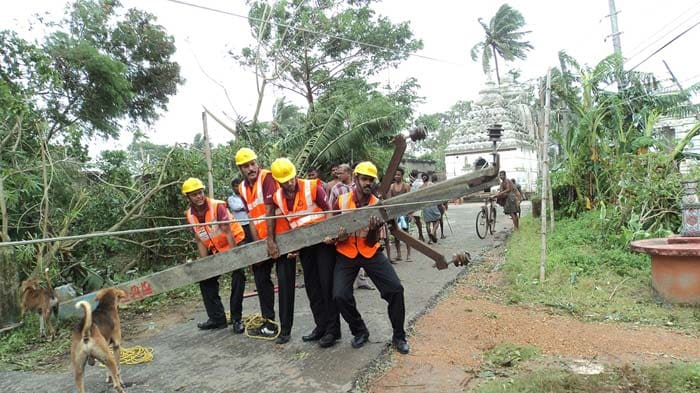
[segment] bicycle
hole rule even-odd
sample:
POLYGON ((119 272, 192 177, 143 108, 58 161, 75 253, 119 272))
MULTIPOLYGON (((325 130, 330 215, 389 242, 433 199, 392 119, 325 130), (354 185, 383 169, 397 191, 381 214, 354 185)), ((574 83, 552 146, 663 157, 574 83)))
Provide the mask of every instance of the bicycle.
POLYGON ((496 216, 495 198, 491 197, 485 198, 484 205, 481 209, 477 214, 476 219, 476 230, 477 234, 480 239, 484 239, 488 233, 494 234, 495 230, 496 216))

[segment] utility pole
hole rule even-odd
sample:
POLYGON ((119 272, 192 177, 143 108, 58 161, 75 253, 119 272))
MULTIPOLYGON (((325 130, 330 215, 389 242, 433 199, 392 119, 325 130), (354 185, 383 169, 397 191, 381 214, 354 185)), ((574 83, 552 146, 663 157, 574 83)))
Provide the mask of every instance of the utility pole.
POLYGON ((204 152, 207 165, 208 183, 208 193, 210 198, 213 199, 214 197, 213 181, 212 168, 211 154, 210 143, 208 134, 207 119, 207 115, 206 111, 203 111, 202 114, 203 132, 204 142, 204 152))
POLYGON ((611 35, 613 43, 614 53, 622 57, 621 43, 620 38, 620 33, 618 29, 618 23, 617 16, 618 12, 616 9, 615 0, 608 0, 609 4, 610 14, 609 14, 611 25, 612 33, 611 35))
POLYGON ((542 184, 541 209, 541 251, 539 277, 540 284, 544 281, 545 277, 546 253, 547 219, 547 212, 548 200, 551 194, 548 192, 549 186, 548 144, 548 138, 550 122, 551 88, 551 68, 548 68, 547 73, 545 97, 542 146, 542 184))

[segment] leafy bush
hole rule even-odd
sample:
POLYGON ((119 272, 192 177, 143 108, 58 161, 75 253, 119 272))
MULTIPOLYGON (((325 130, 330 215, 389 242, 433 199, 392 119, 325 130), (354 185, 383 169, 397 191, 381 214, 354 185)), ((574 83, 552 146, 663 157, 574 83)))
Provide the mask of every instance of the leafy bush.
POLYGON ((607 220, 608 232, 615 233, 622 231, 624 236, 619 239, 622 243, 629 243, 632 239, 649 237, 671 231, 676 233, 680 225, 680 202, 682 193, 681 176, 675 162, 670 160, 666 154, 660 153, 649 153, 640 155, 627 154, 610 169, 611 174, 615 181, 608 194, 612 196, 609 202, 610 208, 603 206, 602 213, 607 220))

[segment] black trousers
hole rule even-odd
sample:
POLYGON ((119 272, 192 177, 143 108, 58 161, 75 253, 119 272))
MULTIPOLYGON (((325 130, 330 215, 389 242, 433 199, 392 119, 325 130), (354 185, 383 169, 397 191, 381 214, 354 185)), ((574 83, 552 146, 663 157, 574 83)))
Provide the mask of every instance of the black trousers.
POLYGON ((253 265, 253 273, 260 304, 261 313, 266 319, 275 320, 274 301, 274 285, 271 279, 271 274, 272 266, 276 265, 276 272, 278 280, 278 298, 281 330, 280 333, 288 336, 291 332, 293 321, 295 288, 296 276, 296 259, 288 259, 286 254, 276 259, 270 259, 257 264, 253 265))
POLYGON ((304 275, 305 288, 314 320, 317 329, 325 334, 332 334, 339 339, 341 334, 339 312, 333 300, 333 279, 336 255, 335 247, 321 243, 304 248, 300 250, 300 259, 304 275))
MULTIPOLYGON (((225 310, 219 294, 219 275, 199 282, 200 289, 207 314, 209 320, 219 323, 223 323, 226 321, 225 310)), ((241 319, 242 309, 242 304, 246 278, 243 269, 238 269, 231 272, 231 285, 230 308, 232 321, 236 321, 241 319)))
POLYGON ((366 274, 374 284, 382 297, 388 304, 388 313, 393 331, 393 338, 405 339, 406 334, 404 329, 405 313, 404 289, 392 265, 384 253, 377 251, 373 257, 368 259, 359 254, 355 259, 350 259, 339 253, 337 254, 336 265, 334 271, 333 298, 341 314, 349 325, 351 332, 355 336, 368 331, 367 327, 356 307, 356 303, 353 293, 353 283, 361 267, 365 269, 366 274))

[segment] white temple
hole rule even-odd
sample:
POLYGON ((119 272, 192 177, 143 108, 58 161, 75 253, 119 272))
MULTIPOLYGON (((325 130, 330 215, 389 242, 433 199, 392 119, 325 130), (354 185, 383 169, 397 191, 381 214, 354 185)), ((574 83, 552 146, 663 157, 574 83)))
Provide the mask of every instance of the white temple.
POLYGON ((504 130, 498 149, 500 157, 501 170, 505 170, 508 178, 515 179, 524 191, 536 191, 538 171, 536 144, 536 122, 527 101, 527 93, 525 87, 515 83, 508 75, 502 79, 500 90, 493 82, 487 82, 485 87, 479 92, 479 98, 449 143, 445 151, 445 166, 447 179, 458 176, 473 170, 473 164, 480 156, 491 162, 492 143, 488 139, 487 128, 494 124, 501 124, 504 130))
MULTIPOLYGON (((661 117, 654 127, 654 131, 659 135, 663 136, 666 140, 675 143, 686 137, 686 135, 700 120, 700 115, 695 116, 673 117, 661 117)), ((691 141, 684 149, 684 153, 691 153, 695 155, 700 155, 700 136, 695 136, 691 141)), ((687 173, 691 166, 696 166, 700 164, 700 161, 695 158, 687 159, 681 161, 680 167, 681 173, 687 173)))

